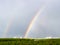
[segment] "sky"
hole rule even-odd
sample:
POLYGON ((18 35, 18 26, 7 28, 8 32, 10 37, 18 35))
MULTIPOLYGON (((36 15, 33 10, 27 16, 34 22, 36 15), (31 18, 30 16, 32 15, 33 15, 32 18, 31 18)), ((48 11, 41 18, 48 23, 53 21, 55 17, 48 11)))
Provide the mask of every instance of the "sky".
POLYGON ((44 17, 42 18, 39 16, 34 25, 32 28, 34 29, 30 31, 28 35, 28 37, 43 37, 50 36, 54 37, 52 36, 56 37, 60 37, 59 33, 60 35, 60 1, 58 0, 0 0, 0 37, 15 37, 16 36, 21 37, 22 36, 23 37, 24 36, 29 24, 30 24, 31 21, 37 12, 43 5, 46 6, 46 7, 42 13, 42 14, 40 15, 44 17), (45 16, 46 20, 45 21, 46 25, 44 27, 43 24, 45 23, 42 23, 42 20, 45 16))

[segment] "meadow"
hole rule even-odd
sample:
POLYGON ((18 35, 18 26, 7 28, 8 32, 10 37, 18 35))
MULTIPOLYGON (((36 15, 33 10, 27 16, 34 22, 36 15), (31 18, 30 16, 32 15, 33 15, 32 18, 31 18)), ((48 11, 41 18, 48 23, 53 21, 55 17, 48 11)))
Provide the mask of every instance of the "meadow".
POLYGON ((31 39, 25 38, 27 39, 23 38, 0 38, 0 45, 60 45, 60 38, 54 39, 31 39))

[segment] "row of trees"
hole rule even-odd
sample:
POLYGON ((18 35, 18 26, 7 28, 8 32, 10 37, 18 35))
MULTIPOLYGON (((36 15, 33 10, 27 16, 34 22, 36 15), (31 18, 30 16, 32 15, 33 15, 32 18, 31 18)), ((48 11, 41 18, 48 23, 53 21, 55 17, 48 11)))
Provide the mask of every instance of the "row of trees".
POLYGON ((60 45, 60 39, 42 39, 41 40, 39 39, 40 40, 35 39, 37 40, 33 39, 10 39, 6 40, 8 39, 2 40, 1 38, 0 43, 0 45, 60 45))

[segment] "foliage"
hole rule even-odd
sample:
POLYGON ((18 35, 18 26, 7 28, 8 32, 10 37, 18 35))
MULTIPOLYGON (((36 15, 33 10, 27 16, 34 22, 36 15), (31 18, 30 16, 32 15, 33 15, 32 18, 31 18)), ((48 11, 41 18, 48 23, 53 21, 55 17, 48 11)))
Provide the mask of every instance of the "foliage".
POLYGON ((60 45, 60 39, 27 39, 21 38, 23 39, 17 38, 0 38, 0 45, 60 45))

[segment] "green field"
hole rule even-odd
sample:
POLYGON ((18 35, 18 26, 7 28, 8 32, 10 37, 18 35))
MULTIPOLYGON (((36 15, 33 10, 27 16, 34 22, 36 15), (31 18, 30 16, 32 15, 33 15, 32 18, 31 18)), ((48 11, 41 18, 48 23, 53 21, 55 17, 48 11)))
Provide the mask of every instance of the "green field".
POLYGON ((56 38, 58 39, 30 39, 18 38, 0 38, 0 45, 60 45, 60 39, 56 38))

